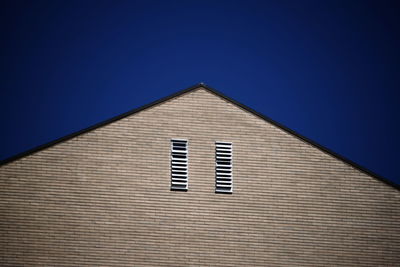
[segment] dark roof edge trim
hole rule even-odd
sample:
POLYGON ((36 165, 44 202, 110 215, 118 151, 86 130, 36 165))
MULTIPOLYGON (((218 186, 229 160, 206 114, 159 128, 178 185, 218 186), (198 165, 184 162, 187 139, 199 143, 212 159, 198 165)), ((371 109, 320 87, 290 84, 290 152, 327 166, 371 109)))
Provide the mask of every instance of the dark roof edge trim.
POLYGON ((220 92, 209 86, 202 83, 200 83, 167 96, 135 109, 129 111, 91 126, 44 144, 10 157, 4 160, 0 161, 0 166, 21 158, 54 145, 95 129, 121 119, 168 100, 199 88, 204 88, 218 96, 226 100, 272 124, 290 134, 304 141, 330 155, 342 161, 366 174, 387 184, 399 190, 400 190, 400 185, 393 182, 367 169, 337 153, 313 141, 291 129, 283 125, 239 102, 226 96, 220 92))
POLYGON ((38 146, 33 148, 0 161, 0 166, 16 160, 49 147, 77 136, 90 131, 106 125, 141 111, 178 96, 203 86, 201 83, 197 85, 193 86, 157 100, 145 105, 126 112, 116 116, 100 122, 88 127, 78 131, 59 138, 44 144, 38 146))
POLYGON ((268 117, 237 101, 228 97, 214 89, 206 85, 202 86, 206 88, 215 94, 233 103, 243 109, 257 116, 270 123, 292 135, 298 138, 332 156, 357 169, 362 172, 391 186, 399 190, 400 190, 400 185, 393 182, 388 179, 381 176, 364 167, 341 155, 327 148, 304 136, 274 120, 268 117))

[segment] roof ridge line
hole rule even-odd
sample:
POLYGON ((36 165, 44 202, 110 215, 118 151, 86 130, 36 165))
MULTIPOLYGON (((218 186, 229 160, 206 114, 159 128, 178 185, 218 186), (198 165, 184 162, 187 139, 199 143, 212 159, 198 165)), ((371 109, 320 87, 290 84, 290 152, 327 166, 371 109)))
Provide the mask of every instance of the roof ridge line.
POLYGON ((43 144, 0 161, 0 166, 1 166, 44 149, 82 134, 98 128, 105 125, 124 118, 128 116, 153 106, 197 89, 202 88, 206 89, 212 93, 228 101, 262 119, 268 122, 286 132, 315 147, 324 152, 338 159, 360 171, 397 189, 400 190, 400 185, 397 184, 388 179, 381 176, 345 157, 327 148, 304 136, 276 121, 227 96, 202 82, 199 83, 154 101, 142 106, 133 109, 80 130, 54 140, 47 143, 43 144))
POLYGON ((362 172, 389 185, 399 190, 400 190, 400 185, 395 183, 388 179, 370 170, 347 158, 320 144, 304 136, 297 132, 274 120, 266 116, 243 104, 231 98, 226 96, 220 92, 208 86, 203 87, 209 90, 213 93, 229 101, 247 111, 255 115, 290 134, 311 145, 341 161, 362 172))
POLYGON ((165 101, 169 100, 175 97, 196 89, 203 87, 209 89, 204 85, 197 84, 192 86, 174 93, 165 97, 159 99, 151 102, 142 106, 135 108, 123 113, 113 117, 104 120, 87 127, 75 132, 66 135, 51 141, 16 154, 5 159, 0 161, 0 166, 8 163, 23 157, 39 151, 54 145, 61 142, 68 140, 79 135, 98 128, 105 125, 121 119, 138 112, 158 104, 165 101))

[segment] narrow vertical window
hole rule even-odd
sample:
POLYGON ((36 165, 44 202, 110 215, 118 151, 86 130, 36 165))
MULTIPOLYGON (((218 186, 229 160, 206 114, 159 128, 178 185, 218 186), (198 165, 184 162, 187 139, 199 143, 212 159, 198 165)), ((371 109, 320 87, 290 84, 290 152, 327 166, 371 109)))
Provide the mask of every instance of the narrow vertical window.
POLYGON ((216 160, 216 173, 215 192, 220 193, 232 193, 233 186, 232 165, 232 143, 224 142, 216 142, 215 144, 216 150, 215 154, 216 160))
POLYGON ((185 191, 188 190, 188 144, 187 140, 173 139, 171 141, 171 190, 181 190, 185 191))

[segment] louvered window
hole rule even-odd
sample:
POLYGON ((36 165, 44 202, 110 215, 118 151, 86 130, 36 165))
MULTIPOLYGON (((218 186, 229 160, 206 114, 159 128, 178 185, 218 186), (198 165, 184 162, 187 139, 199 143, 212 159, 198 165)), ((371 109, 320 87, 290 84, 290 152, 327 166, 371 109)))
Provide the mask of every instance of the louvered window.
POLYGON ((215 147, 216 145, 216 187, 215 191, 219 193, 232 193, 233 186, 232 165, 232 143, 222 142, 216 142, 215 147))
POLYGON ((171 190, 182 190, 186 191, 188 188, 188 144, 187 140, 183 140, 173 139, 171 142, 171 190))

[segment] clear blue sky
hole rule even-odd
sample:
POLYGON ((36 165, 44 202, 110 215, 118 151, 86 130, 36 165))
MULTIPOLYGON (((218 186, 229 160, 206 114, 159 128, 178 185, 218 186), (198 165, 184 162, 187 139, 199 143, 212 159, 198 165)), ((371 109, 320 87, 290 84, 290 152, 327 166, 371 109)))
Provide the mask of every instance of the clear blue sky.
POLYGON ((0 111, 1 121, 0 160, 76 131, 200 82, 204 82, 232 98, 264 114, 324 146, 399 184, 400 116, 400 1, 228 1, 115 1, 2 1, 0 10, 1 30, 1 73, 0 111))

